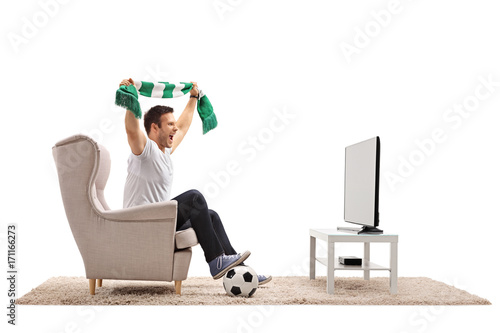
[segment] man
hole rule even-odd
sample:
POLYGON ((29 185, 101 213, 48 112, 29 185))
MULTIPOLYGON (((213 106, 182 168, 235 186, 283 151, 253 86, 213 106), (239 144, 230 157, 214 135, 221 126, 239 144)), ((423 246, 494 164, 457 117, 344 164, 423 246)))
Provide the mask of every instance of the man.
MULTIPOLYGON (((129 207, 145 204, 170 200, 171 188, 173 177, 173 169, 170 157, 182 141, 191 124, 198 97, 198 87, 194 81, 188 103, 177 121, 173 115, 173 109, 166 106, 154 106, 144 116, 144 124, 147 135, 141 130, 139 121, 130 110, 126 110, 125 123, 128 142, 132 152, 128 160, 128 175, 126 181, 124 195, 124 207, 129 207)), ((240 255, 234 250, 227 236, 220 218, 215 211, 208 209, 206 201, 202 194, 196 190, 189 190, 172 199, 178 201, 177 222, 177 231, 192 227, 202 248, 214 280, 222 277, 232 268, 243 263, 250 254, 249 250, 240 255)), ((259 275, 259 285, 269 282, 272 278, 259 275)), ((122 80, 121 85, 134 85, 133 79, 122 80)))

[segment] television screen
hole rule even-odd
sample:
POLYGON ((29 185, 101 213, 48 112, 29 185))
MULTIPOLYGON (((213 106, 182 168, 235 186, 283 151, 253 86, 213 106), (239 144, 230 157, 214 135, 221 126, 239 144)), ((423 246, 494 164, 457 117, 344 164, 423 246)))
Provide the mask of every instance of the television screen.
POLYGON ((380 141, 379 136, 350 146, 345 148, 345 172, 344 205, 344 221, 370 227, 378 226, 379 173, 380 157, 380 141))

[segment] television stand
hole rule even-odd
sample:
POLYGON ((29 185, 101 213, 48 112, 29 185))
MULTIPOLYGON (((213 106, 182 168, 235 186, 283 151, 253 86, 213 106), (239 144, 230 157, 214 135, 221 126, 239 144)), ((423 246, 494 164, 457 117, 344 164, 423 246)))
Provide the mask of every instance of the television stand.
POLYGON ((390 272, 389 284, 390 294, 397 294, 398 260, 398 235, 392 234, 372 234, 374 235, 367 234, 353 235, 339 234, 333 229, 310 229, 310 279, 315 279, 316 273, 316 260, 327 267, 327 294, 334 294, 334 272, 337 270, 363 270, 364 280, 370 280, 370 270, 386 270, 390 272), (346 265, 340 264, 335 256, 335 243, 341 243, 344 242, 353 242, 364 243, 364 256, 362 261, 362 265, 346 265), (370 261, 370 243, 390 243, 390 267, 384 267, 376 264, 370 261), (316 239, 326 241, 328 250, 327 254, 327 258, 320 258, 316 257, 316 239))
POLYGON ((337 227, 337 231, 349 233, 354 234, 383 234, 383 230, 379 229, 375 227, 368 226, 365 226, 361 227, 337 227))

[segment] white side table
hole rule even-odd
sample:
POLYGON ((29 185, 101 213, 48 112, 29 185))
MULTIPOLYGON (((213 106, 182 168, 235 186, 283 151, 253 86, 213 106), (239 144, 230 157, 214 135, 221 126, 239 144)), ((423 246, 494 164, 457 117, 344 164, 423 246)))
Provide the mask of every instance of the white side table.
POLYGON ((354 234, 343 234, 333 229, 310 229, 310 279, 315 279, 316 260, 327 266, 327 294, 334 294, 334 274, 335 270, 364 270, 364 280, 369 280, 371 270, 388 270, 390 273, 390 294, 397 294, 397 277, 398 235, 390 234, 383 234, 379 235, 365 234, 358 235, 354 234), (335 243, 340 242, 364 242, 364 256, 362 261, 362 265, 343 265, 338 262, 338 258, 335 258, 335 243), (390 243, 390 267, 384 267, 370 262, 370 243, 383 243, 381 242, 390 243), (327 258, 316 258, 316 238, 327 242, 328 250, 328 254, 327 258))

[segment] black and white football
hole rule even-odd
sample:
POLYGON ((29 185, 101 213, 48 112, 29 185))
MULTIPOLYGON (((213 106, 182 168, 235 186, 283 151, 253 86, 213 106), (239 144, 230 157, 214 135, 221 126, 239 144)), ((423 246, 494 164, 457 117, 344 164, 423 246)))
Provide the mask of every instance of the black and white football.
POLYGON ((241 265, 233 268, 229 270, 223 278, 223 285, 228 295, 233 296, 246 297, 250 297, 254 294, 258 287, 258 277, 256 273, 252 268, 248 266, 241 265))

